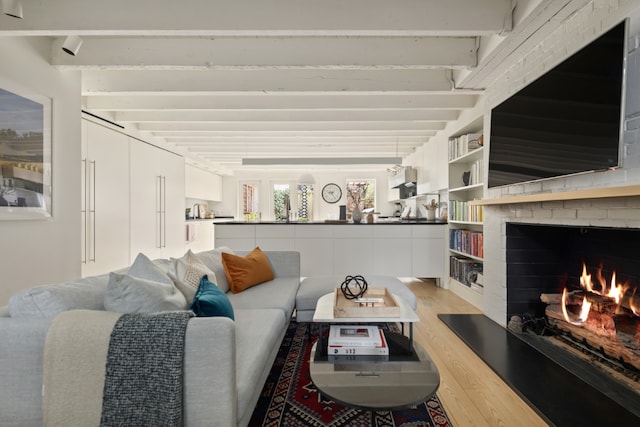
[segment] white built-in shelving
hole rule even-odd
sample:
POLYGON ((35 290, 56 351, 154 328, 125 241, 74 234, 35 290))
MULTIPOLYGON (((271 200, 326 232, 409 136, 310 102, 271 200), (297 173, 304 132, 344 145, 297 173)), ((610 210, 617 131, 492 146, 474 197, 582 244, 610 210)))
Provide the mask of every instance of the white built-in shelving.
POLYGON ((484 183, 485 150, 482 144, 483 124, 483 116, 478 116, 449 137, 448 185, 448 205, 449 227, 448 244, 449 266, 449 289, 479 308, 483 309, 483 291, 482 280, 483 258, 483 207, 471 202, 483 199, 484 183))

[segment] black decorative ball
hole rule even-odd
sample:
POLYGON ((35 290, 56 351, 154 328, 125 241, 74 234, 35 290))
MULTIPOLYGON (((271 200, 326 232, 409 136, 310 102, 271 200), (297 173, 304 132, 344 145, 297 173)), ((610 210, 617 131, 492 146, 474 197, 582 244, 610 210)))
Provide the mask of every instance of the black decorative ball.
POLYGON ((359 275, 354 276, 348 275, 345 279, 340 286, 341 290, 343 294, 346 299, 351 300, 359 298, 363 296, 367 290, 368 286, 366 281, 363 276, 359 275))

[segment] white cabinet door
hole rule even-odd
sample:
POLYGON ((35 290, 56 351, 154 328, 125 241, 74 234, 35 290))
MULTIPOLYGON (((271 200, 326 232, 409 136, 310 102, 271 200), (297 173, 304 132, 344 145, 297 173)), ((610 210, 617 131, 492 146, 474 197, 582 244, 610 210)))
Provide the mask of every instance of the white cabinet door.
POLYGON ((409 243, 411 240, 410 228, 405 225, 377 225, 373 227, 373 275, 387 275, 399 277, 407 277, 411 276, 411 246, 409 243))
POLYGON ((256 227, 256 246, 259 246, 263 250, 291 251, 295 249, 294 238, 294 225, 284 224, 277 224, 275 225, 265 224, 256 227))
POLYGON ((412 276, 422 278, 445 278, 445 232, 447 228, 445 225, 420 225, 418 226, 412 226, 412 237, 411 241, 412 247, 412 276))
POLYGON ((206 221, 191 221, 187 223, 186 227, 193 227, 194 236, 194 240, 190 242, 186 242, 186 249, 189 249, 196 253, 213 249, 214 245, 213 238, 213 222, 208 220, 206 221))
POLYGON ((230 248, 234 251, 250 251, 254 249, 256 245, 256 224, 232 224, 216 223, 214 229, 215 247, 225 246, 230 248))
POLYGON ((301 262, 301 275, 305 276, 334 275, 334 232, 338 226, 327 224, 294 224, 294 228, 295 250, 300 252, 301 262))
POLYGON ((83 192, 82 197, 82 277, 100 274, 126 267, 129 263, 129 142, 127 136, 83 119, 82 124, 82 164, 83 168, 82 185, 83 192))
POLYGON ((334 225, 334 274, 338 276, 355 275, 365 275, 373 269, 373 228, 376 225, 334 225))
POLYGON ((130 139, 131 168, 131 262, 141 251, 151 259, 181 256, 184 252, 185 247, 184 188, 184 161, 182 157, 137 140, 130 139))

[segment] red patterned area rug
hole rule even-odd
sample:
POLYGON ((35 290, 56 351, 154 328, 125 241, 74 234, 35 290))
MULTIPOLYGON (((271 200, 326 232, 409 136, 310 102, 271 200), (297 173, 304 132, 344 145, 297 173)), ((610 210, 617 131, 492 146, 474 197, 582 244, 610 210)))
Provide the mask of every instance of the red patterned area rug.
POLYGON ((278 354, 249 423, 249 427, 274 427, 278 426, 301 427, 341 427, 345 426, 366 427, 451 427, 452 425, 437 396, 413 408, 390 411, 364 411, 350 408, 334 402, 321 395, 312 383, 309 374, 309 360, 311 348, 316 339, 315 335, 308 336, 306 332, 309 323, 298 323, 292 321, 284 338, 278 354))

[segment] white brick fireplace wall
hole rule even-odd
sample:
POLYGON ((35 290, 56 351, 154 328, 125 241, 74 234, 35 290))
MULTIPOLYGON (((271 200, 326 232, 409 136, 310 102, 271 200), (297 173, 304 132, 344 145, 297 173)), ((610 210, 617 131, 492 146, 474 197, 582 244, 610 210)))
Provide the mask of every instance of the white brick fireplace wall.
MULTIPOLYGON (((627 81, 623 167, 615 171, 601 172, 492 189, 485 192, 488 199, 601 188, 623 187, 640 184, 640 98, 640 3, 636 0, 593 0, 570 18, 524 58, 512 66, 487 90, 486 101, 485 130, 490 128, 490 109, 495 106, 625 18, 631 17, 627 81)), ((484 313, 499 324, 506 325, 506 222, 541 224, 640 228, 640 196, 595 199, 568 200, 505 204, 485 207, 484 236, 484 313)))

